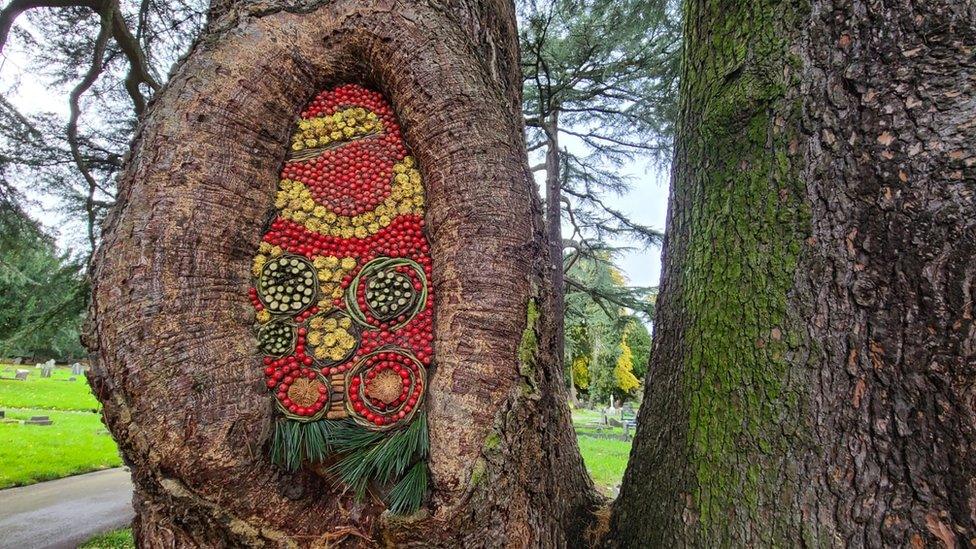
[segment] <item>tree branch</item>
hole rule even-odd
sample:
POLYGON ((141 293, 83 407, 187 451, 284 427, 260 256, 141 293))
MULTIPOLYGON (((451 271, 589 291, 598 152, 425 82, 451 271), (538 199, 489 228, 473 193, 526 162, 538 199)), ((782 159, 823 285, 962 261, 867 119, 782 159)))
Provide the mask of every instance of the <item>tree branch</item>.
POLYGON ((79 170, 88 184, 88 193, 86 203, 88 239, 91 247, 88 264, 93 256, 96 244, 94 228, 95 222, 95 194, 98 184, 89 169, 86 161, 82 156, 78 140, 78 121, 80 117, 80 98, 91 87, 103 70, 103 60, 107 43, 110 35, 114 10, 110 9, 101 13, 101 26, 96 41, 91 65, 82 81, 72 90, 69 99, 70 115, 67 128, 67 136, 72 156, 79 170))

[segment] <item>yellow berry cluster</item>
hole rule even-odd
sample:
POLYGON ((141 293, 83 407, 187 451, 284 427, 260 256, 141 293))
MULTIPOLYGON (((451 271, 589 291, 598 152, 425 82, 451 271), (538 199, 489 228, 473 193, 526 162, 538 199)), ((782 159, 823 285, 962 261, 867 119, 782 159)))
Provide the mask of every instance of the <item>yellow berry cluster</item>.
POLYGON ((376 114, 361 107, 345 108, 333 114, 300 120, 298 124, 298 130, 293 134, 291 147, 293 151, 322 147, 335 143, 380 132, 382 128, 382 123, 378 118, 376 114))
POLYGON ((396 216, 406 214, 423 215, 424 197, 420 174, 412 157, 407 156, 393 167, 394 172, 390 195, 374 210, 353 216, 338 215, 315 201, 309 189, 302 182, 286 179, 281 180, 275 202, 275 207, 280 209, 282 217, 303 225, 310 231, 328 236, 343 238, 365 238, 388 226, 396 216))
POLYGON ((344 277, 352 272, 357 264, 355 258, 351 257, 340 258, 333 256, 314 256, 313 263, 317 272, 323 298, 317 305, 323 310, 330 310, 333 306, 332 300, 340 298, 343 294, 341 283, 344 277))
POLYGON ((348 316, 328 317, 317 316, 309 322, 310 330, 307 337, 307 341, 312 350, 313 356, 318 359, 327 359, 333 361, 339 361, 343 359, 352 351, 356 344, 355 336, 352 332, 352 321, 348 316))

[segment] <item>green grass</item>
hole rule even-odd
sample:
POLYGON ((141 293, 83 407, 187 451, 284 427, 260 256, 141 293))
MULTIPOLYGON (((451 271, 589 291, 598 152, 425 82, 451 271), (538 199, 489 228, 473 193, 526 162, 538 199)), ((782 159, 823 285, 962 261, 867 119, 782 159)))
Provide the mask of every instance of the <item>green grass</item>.
POLYGON ((98 535, 91 538, 77 548, 79 549, 135 549, 135 544, 131 528, 125 528, 98 535))
POLYGON ((101 422, 100 405, 91 393, 84 376, 72 376, 69 368, 55 368, 51 378, 41 378, 39 369, 29 366, 0 365, 0 377, 13 377, 17 368, 31 371, 26 381, 0 380, 0 410, 5 410, 7 419, 27 419, 33 416, 47 415, 54 421, 52 426, 24 425, 18 422, 0 422, 0 489, 15 486, 19 486, 107 468, 121 466, 121 461, 115 443, 101 422))
POLYGON ((26 381, 7 379, 0 380, 0 407, 60 410, 99 410, 100 405, 91 392, 84 375, 72 376, 69 368, 57 368, 53 370, 51 378, 40 378, 40 369, 30 366, 0 365, 0 377, 13 378, 17 369, 25 369, 31 371, 26 381), (67 381, 72 377, 76 377, 75 381, 67 381))
POLYGON ((619 487, 627 464, 632 442, 628 440, 617 440, 600 437, 604 435, 622 436, 625 432, 621 427, 607 427, 599 428, 594 424, 601 423, 602 415, 599 410, 575 409, 572 412, 574 425, 581 453, 585 464, 594 482, 601 491, 609 494, 619 487))
POLYGON ((38 409, 11 409, 7 408, 7 419, 26 419, 36 415, 48 415, 54 424, 48 426, 26 425, 16 422, 0 423, 0 488, 25 485, 97 470, 121 466, 121 460, 115 443, 102 424, 100 415, 92 412, 66 411, 54 411, 38 409))

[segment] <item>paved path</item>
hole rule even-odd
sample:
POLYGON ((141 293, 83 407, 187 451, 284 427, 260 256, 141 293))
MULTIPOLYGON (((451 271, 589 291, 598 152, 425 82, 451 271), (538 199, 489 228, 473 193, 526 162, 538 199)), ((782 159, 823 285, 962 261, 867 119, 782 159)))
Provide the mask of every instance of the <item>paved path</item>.
POLYGON ((0 490, 0 549, 72 549, 93 535, 125 526, 130 522, 134 514, 131 507, 132 487, 129 472, 121 467, 22 487, 0 490))

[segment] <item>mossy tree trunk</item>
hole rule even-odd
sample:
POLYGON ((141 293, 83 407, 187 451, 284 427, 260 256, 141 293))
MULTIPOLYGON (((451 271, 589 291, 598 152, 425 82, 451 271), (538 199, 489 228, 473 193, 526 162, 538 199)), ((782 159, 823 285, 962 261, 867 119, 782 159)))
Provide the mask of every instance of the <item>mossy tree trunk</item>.
POLYGON ((976 5, 972 1, 842 0, 724 2, 687 0, 682 106, 652 359, 635 443, 607 540, 617 547, 738 546, 968 546, 976 542, 976 330, 973 320, 976 263, 976 5))
POLYGON ((549 327, 553 311, 541 210, 526 164, 514 8, 512 2, 217 2, 212 22, 149 110, 139 130, 96 260, 89 344, 95 362, 90 378, 135 481, 136 538, 147 547, 224 546, 330 546, 341 541, 434 546, 578 546, 597 501, 580 459, 569 418, 556 338, 549 327), (251 265, 272 200, 294 120, 307 101, 325 86, 360 81, 384 92, 393 104, 424 177, 436 293, 434 356, 428 395, 432 492, 419 515, 400 519, 386 515, 377 499, 358 503, 330 480, 307 470, 289 474, 272 466, 266 453, 274 405, 263 384, 260 359, 251 330, 253 314, 247 299, 251 265))

